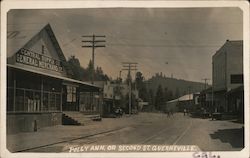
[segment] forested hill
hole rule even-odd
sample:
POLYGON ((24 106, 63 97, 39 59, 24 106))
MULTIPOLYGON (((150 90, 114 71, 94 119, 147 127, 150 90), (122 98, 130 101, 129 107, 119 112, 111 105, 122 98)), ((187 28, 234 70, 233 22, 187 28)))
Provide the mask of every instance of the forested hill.
POLYGON ((154 93, 156 92, 159 85, 161 85, 163 89, 167 88, 168 90, 173 92, 173 95, 176 95, 181 96, 187 94, 188 94, 189 90, 191 92, 199 92, 205 88, 205 84, 200 82, 196 82, 183 80, 179 79, 172 78, 160 76, 154 76, 148 80, 145 81, 147 89, 152 89, 154 93))

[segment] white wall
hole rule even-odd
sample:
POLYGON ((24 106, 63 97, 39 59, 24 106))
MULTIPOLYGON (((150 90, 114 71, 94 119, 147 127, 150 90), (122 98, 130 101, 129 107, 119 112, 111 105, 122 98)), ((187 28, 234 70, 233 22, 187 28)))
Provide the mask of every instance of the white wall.
POLYGON ((230 44, 227 48, 227 89, 228 91, 235 88, 236 88, 243 84, 232 84, 230 83, 231 79, 231 75, 234 74, 243 74, 243 44, 238 42, 231 45, 230 44))
POLYGON ((226 53, 224 45, 213 57, 213 83, 214 91, 222 90, 226 89, 226 63, 225 61, 226 57, 226 53))
POLYGON ((231 84, 231 75, 234 74, 243 74, 243 48, 242 41, 227 41, 213 57, 213 81, 214 91, 223 90, 224 90, 228 91, 241 85, 243 84, 231 84))

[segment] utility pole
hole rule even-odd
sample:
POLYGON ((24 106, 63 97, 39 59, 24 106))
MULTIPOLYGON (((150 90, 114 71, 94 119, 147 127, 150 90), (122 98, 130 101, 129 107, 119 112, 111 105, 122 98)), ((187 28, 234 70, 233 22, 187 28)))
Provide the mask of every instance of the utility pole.
POLYGON ((88 48, 92 48, 92 73, 91 82, 93 85, 94 81, 94 74, 95 66, 94 68, 95 56, 95 49, 97 48, 104 47, 106 46, 102 43, 106 42, 106 41, 102 39, 106 37, 105 35, 96 35, 92 34, 94 35, 83 35, 82 37, 86 39, 81 41, 87 45, 83 45, 82 47, 88 48))
POLYGON ((212 109, 213 111, 211 112, 214 112, 214 86, 212 81, 212 109))
POLYGON ((204 80, 205 86, 205 90, 206 88, 208 79, 209 80, 211 79, 208 78, 205 78, 201 80, 204 80))
MULTIPOLYGON (((204 80, 205 85, 205 89, 206 91, 207 81, 211 79, 208 78, 205 78, 201 80, 204 80)), ((213 101, 213 86, 212 88, 212 103, 213 101)), ((205 96, 205 101, 207 98, 206 99, 207 95, 205 95, 205 96)), ((206 100, 204 105, 205 107, 206 105, 206 100)), ((210 106, 210 103, 208 103, 208 106, 210 106)), ((209 92, 208 91, 208 93, 209 93, 209 92)), ((212 104, 213 106, 213 103, 212 104)))
POLYGON ((132 90, 131 83, 132 85, 131 81, 132 83, 131 71, 136 71, 137 69, 137 64, 139 63, 131 62, 124 62, 122 63, 123 69, 121 70, 127 70, 128 72, 127 78, 129 83, 129 115, 131 115, 131 105, 132 103, 131 104, 132 96, 132 90))

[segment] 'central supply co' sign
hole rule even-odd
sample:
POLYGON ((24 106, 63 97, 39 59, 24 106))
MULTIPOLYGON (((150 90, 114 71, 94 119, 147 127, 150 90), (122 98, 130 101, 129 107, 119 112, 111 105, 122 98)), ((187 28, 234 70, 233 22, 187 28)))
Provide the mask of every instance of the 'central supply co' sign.
POLYGON ((36 53, 32 51, 22 48, 21 50, 16 53, 16 62, 28 65, 37 67, 54 71, 61 72, 63 71, 62 65, 60 61, 43 55, 41 54, 36 53))

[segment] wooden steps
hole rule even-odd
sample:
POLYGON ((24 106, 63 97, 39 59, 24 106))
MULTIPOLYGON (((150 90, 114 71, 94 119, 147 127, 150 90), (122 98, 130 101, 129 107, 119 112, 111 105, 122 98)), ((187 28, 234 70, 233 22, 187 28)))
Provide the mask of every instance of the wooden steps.
POLYGON ((89 124, 94 121, 101 121, 101 118, 99 114, 89 115, 83 114, 82 112, 72 111, 64 111, 63 114, 63 121, 62 121, 64 125, 85 125, 89 124))

